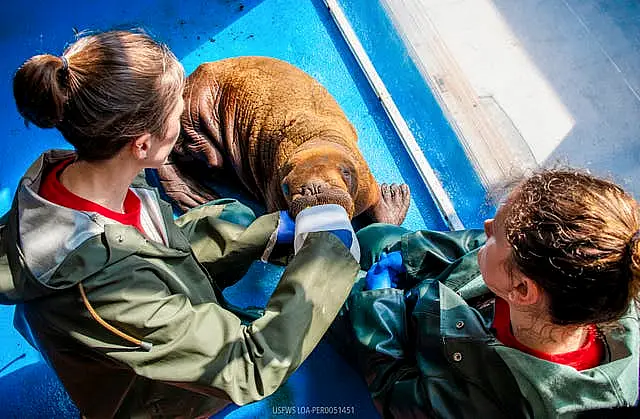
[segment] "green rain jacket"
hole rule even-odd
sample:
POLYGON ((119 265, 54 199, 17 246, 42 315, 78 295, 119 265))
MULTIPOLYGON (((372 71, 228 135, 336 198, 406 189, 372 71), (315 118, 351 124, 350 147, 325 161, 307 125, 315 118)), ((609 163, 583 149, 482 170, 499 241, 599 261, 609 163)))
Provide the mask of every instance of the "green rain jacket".
POLYGON ((44 169, 71 154, 64 151, 51 151, 40 157, 25 174, 1 231, 0 302, 19 305, 29 327, 21 327, 23 335, 35 344, 54 368, 82 415, 92 418, 131 417, 196 417, 210 415, 231 402, 241 405, 263 398, 274 392, 306 358, 320 340, 347 297, 360 266, 336 236, 325 232, 310 233, 298 253, 292 258, 261 316, 253 321, 245 321, 223 306, 221 289, 238 281, 256 259, 268 258, 275 242, 278 213, 255 218, 249 210, 232 200, 196 208, 174 222, 170 206, 159 199, 155 190, 136 186, 134 190, 150 209, 163 214, 168 246, 147 239, 134 228, 116 223, 97 214, 77 211, 51 204, 37 195, 44 169), (94 318, 81 297, 81 283, 91 307, 118 332, 108 330, 94 318), (116 333, 122 332, 146 343, 135 345, 116 333), (246 226, 228 221, 244 220, 246 226))
POLYGON ((378 410, 385 417, 498 418, 553 418, 577 416, 582 411, 634 405, 638 398, 638 318, 634 305, 620 321, 617 328, 603 329, 607 357, 598 367, 582 371, 540 359, 503 345, 492 334, 493 300, 480 275, 476 253, 486 239, 481 230, 449 232, 423 231, 412 233, 395 226, 373 225, 358 232, 362 253, 361 264, 367 270, 382 251, 401 251, 407 271, 407 283, 404 289, 385 289, 362 291, 362 283, 357 284, 332 329, 331 337, 341 351, 360 367, 378 410))

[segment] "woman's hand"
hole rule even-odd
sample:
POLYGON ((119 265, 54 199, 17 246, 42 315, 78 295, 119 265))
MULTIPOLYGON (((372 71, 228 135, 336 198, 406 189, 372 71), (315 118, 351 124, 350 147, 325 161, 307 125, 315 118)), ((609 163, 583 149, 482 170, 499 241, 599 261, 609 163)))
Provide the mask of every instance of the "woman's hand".
MULTIPOLYGON (((277 243, 282 244, 289 244, 293 243, 295 234, 295 222, 286 210, 281 210, 279 213, 279 221, 277 231, 277 243)), ((332 233, 342 241, 348 249, 351 247, 353 240, 352 231, 347 229, 338 229, 334 230, 328 230, 328 232, 332 233)))
POLYGON ((399 250, 388 254, 382 253, 378 262, 374 263, 368 271, 365 280, 365 289, 369 290, 389 288, 398 288, 401 274, 406 272, 406 268, 403 264, 401 252, 399 250))
POLYGON ((277 243, 284 244, 289 244, 293 243, 295 230, 295 221, 291 217, 287 211, 281 210, 279 213, 279 221, 277 231, 277 243))

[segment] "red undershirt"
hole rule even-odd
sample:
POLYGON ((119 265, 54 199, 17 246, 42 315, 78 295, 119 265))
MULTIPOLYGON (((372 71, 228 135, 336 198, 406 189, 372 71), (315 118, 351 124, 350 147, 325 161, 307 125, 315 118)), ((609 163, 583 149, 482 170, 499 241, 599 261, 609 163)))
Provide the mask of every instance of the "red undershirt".
POLYGON ((98 213, 108 218, 119 222, 125 225, 133 226, 143 234, 145 234, 144 230, 140 222, 141 204, 140 200, 136 194, 129 189, 125 198, 124 205, 124 213, 115 212, 105 207, 83 198, 68 190, 59 180, 60 173, 70 164, 74 161, 74 158, 69 158, 55 165, 43 179, 39 191, 40 196, 55 204, 76 210, 94 212, 98 213))
POLYGON ((604 355, 604 345, 602 341, 597 338, 595 326, 590 326, 586 340, 583 346, 577 350, 560 354, 550 354, 530 348, 520 343, 512 333, 510 321, 510 313, 509 306, 505 301, 500 298, 496 297, 495 302, 495 315, 493 326, 495 330, 497 339, 507 346, 529 354, 541 359, 560 364, 570 366, 579 371, 593 368, 599 365, 604 355))

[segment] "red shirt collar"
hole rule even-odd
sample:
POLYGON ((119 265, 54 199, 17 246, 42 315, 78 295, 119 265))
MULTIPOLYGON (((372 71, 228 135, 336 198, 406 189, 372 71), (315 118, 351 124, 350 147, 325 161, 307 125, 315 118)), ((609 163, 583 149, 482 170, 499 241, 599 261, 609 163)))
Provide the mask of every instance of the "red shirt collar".
POLYGON ((522 344, 516 339, 511 330, 509 305, 502 299, 496 296, 495 303, 495 315, 493 325, 497 339, 507 346, 529 354, 541 359, 560 364, 570 366, 579 371, 593 368, 599 365, 604 355, 604 346, 602 341, 598 339, 595 326, 590 326, 588 332, 587 338, 583 346, 577 350, 560 354, 550 354, 533 349, 522 344))
POLYGON ((124 203, 124 213, 115 212, 103 206, 76 195, 65 187, 59 180, 60 173, 69 165, 74 161, 74 157, 62 161, 55 165, 43 178, 39 192, 40 196, 55 204, 68 208, 81 211, 95 212, 125 225, 129 225, 134 227, 144 234, 140 221, 141 203, 137 195, 129 188, 124 203))

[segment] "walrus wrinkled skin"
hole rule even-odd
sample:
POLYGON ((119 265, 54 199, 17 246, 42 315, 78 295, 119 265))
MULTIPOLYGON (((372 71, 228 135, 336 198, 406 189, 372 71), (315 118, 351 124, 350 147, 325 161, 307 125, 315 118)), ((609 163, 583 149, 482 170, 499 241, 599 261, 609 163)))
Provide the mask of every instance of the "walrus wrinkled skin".
POLYGON ((342 205, 351 218, 365 212, 375 221, 400 224, 405 218, 410 198, 408 185, 378 185, 357 146, 357 134, 336 101, 320 83, 301 70, 283 61, 265 57, 240 57, 202 64, 187 79, 184 93, 185 110, 182 116, 182 132, 169 160, 158 172, 166 194, 185 210, 215 198, 213 191, 205 185, 212 177, 221 176, 219 169, 231 167, 245 188, 266 206, 267 212, 286 208, 293 217, 307 206, 331 203, 342 205))

